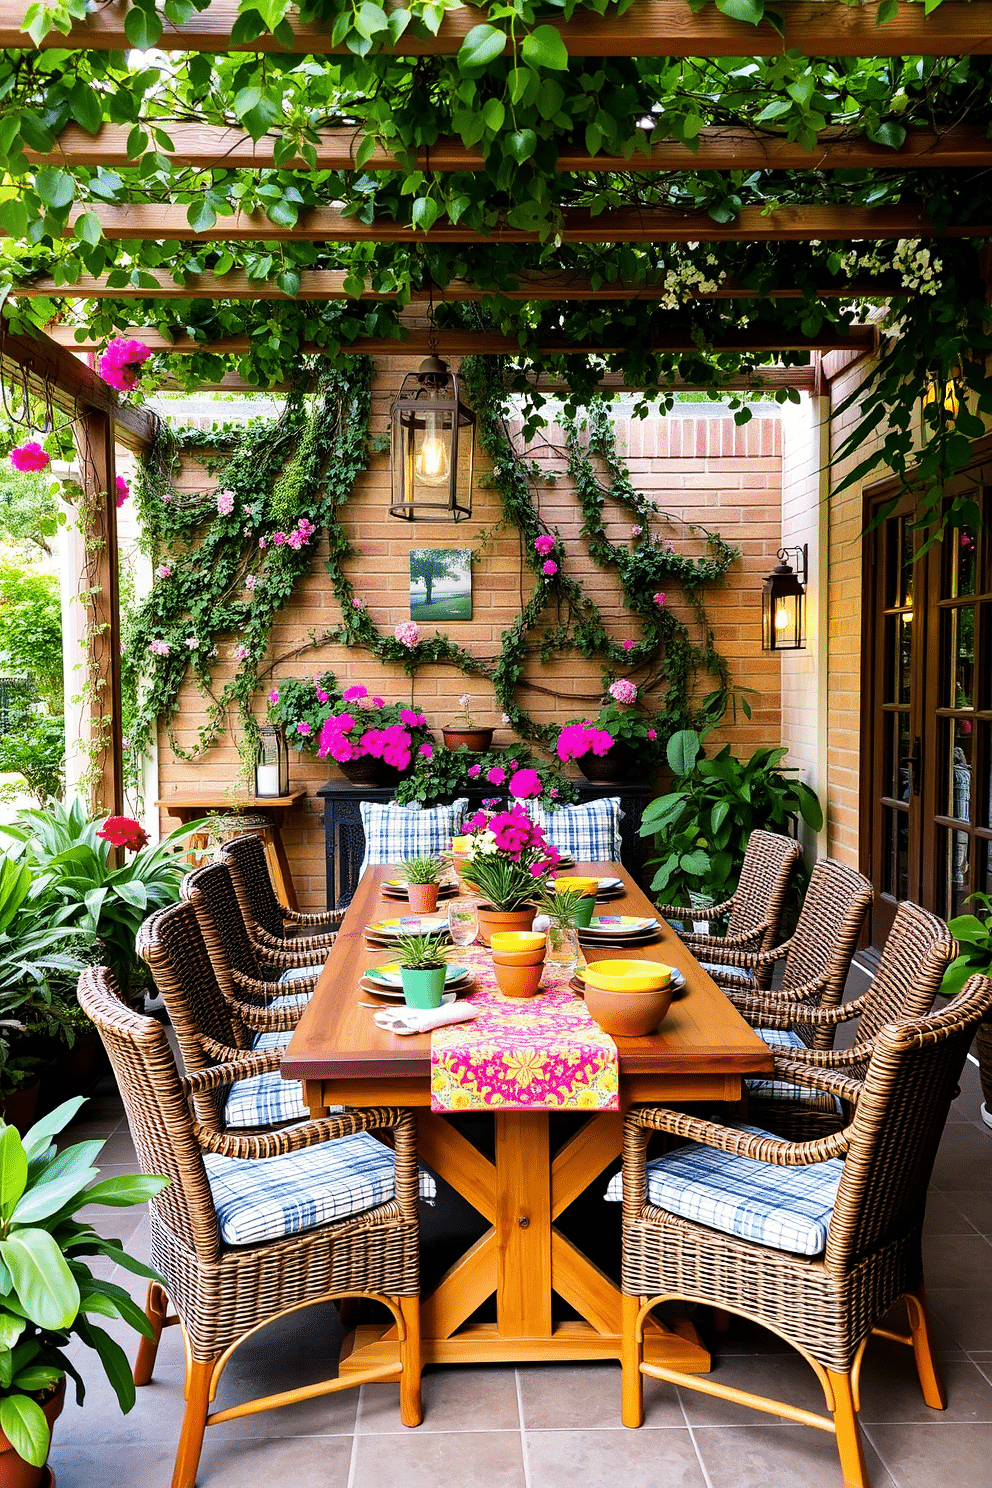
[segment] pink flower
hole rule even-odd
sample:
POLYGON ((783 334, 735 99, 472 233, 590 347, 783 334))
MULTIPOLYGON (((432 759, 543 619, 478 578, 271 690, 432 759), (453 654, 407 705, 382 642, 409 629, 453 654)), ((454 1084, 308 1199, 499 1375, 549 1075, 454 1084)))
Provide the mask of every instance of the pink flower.
POLYGON ((37 441, 29 441, 23 445, 11 450, 9 456, 10 462, 15 469, 21 472, 35 472, 43 470, 50 464, 50 456, 45 452, 37 441))
POLYGON ((420 746, 419 751, 420 756, 429 761, 433 756, 435 751, 432 745, 428 743, 425 743, 420 746))
POLYGON ((296 732, 301 735, 306 736, 310 736, 312 733, 311 725, 305 721, 301 721, 296 724, 296 732))
POLYGON ((510 792, 515 798, 524 799, 539 796, 543 789, 541 779, 535 770, 528 768, 517 770, 510 780, 509 786, 510 792))
POLYGON ((658 592, 653 595, 654 603, 660 607, 664 606, 666 602, 666 594, 663 592, 658 592))
POLYGON ((494 785, 501 786, 504 784, 507 778, 507 771, 503 768, 498 766, 490 769, 487 773, 486 778, 488 782, 494 785))
POLYGON ((960 722, 960 730, 963 735, 969 735, 972 731, 972 724, 970 720, 966 719, 960 722))
POLYGON ((372 697, 372 703, 374 707, 381 708, 385 707, 385 701, 380 697, 372 697))
POLYGON ((287 541, 287 535, 280 531, 278 531, 272 534, 271 541, 276 546, 284 545, 287 541))
POLYGON ((116 337, 108 345, 98 362, 98 374, 109 385, 120 391, 131 391, 137 386, 142 365, 151 355, 150 349, 141 341, 116 337))
POLYGON ((330 700, 329 694, 318 687, 316 691, 317 700, 322 704, 327 704, 330 700))
POLYGON ((649 729, 647 733, 647 738, 652 742, 656 741, 657 737, 657 731, 653 729, 649 729))
POLYGON ((621 644, 624 650, 629 651, 634 648, 634 641, 628 638, 623 640, 621 644))
POLYGON ((123 816, 109 816, 95 835, 117 847, 122 847, 135 853, 146 846, 149 840, 148 835, 136 820, 123 816))
POLYGON ((554 548, 555 544, 555 539, 546 533, 537 537, 534 542, 535 550, 543 557, 547 556, 554 548))
POLYGON ((289 535, 287 540, 290 547, 295 550, 301 549, 304 544, 304 539, 302 535, 299 531, 294 529, 289 535))
POLYGON ((122 507, 125 502, 130 496, 130 488, 127 481, 122 476, 118 475, 115 480, 116 500, 116 505, 118 509, 122 507))
POLYGON ((185 643, 191 651, 199 650, 201 643, 198 637, 188 637, 185 643))
POLYGON ((402 723, 411 728, 419 725, 421 721, 421 715, 417 712, 411 709, 403 708, 400 712, 400 719, 402 723))
POLYGON ((268 693, 268 700, 270 704, 275 705, 279 704, 279 694, 278 690, 274 689, 268 693))
POLYGON ((554 576, 558 571, 558 567, 557 563, 550 559, 544 562, 542 570, 543 574, 548 577, 554 576))
POLYGON ((615 742, 614 738, 607 730, 593 729, 592 734, 591 745, 592 753, 598 757, 602 757, 609 752, 615 742))
POLYGON ((131 740, 127 736, 122 736, 121 742, 123 750, 129 751, 132 746, 131 740))
POLYGON ((343 700, 346 702, 356 702, 368 695, 368 688, 361 684, 355 684, 347 689, 343 694, 343 700))
POLYGON ((167 565, 160 565, 155 570, 155 577, 160 580, 165 580, 171 577, 172 569, 167 565))
POLYGON ((239 644, 231 649, 230 656, 236 661, 242 661, 248 658, 249 652, 247 647, 239 644))
POLYGON ((635 525, 631 527, 631 536, 635 538, 643 534, 643 527, 639 525, 635 525))
POLYGON ((234 504, 234 495, 228 491, 222 491, 217 498, 217 510, 220 515, 228 515, 233 512, 234 504))
POLYGON ((267 542, 265 536, 259 538, 258 542, 258 546, 260 550, 265 550, 267 547, 267 542))
POLYGON ((358 598, 353 598, 352 603, 352 607, 357 610, 365 610, 365 602, 358 598))
POLYGON ((257 584, 257 576, 253 575, 247 575, 244 581, 245 587, 250 591, 254 592, 257 584))
POLYGON ((609 695, 622 705, 630 705, 637 701, 637 687, 627 679, 617 679, 608 687, 609 695))
POLYGON ((552 799, 556 799, 559 795, 559 791, 557 787, 550 787, 548 794, 552 799))
POLYGON ((420 641, 419 627, 412 621, 405 621, 396 626, 394 632, 395 638, 403 645, 411 650, 417 647, 420 641))
POLYGON ((154 639, 149 643, 148 650, 158 656, 168 656, 170 653, 170 647, 168 643, 163 640, 158 639, 154 639))
POLYGON ((481 773, 481 766, 477 764, 468 768, 467 775, 471 778, 477 778, 481 773))

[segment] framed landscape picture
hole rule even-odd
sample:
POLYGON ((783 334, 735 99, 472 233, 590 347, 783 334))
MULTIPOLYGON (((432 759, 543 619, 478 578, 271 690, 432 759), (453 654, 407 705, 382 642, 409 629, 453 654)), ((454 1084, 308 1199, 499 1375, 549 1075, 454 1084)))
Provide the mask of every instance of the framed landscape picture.
POLYGON ((467 621, 472 619, 472 584, 471 549, 410 549, 410 613, 412 619, 427 621, 467 621))

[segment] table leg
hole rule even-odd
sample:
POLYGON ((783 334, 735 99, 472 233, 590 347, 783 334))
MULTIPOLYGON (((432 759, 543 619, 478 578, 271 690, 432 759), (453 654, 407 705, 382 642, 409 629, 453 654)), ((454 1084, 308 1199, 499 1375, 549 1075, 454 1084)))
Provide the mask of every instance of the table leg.
POLYGON ((551 1309, 551 1174, 548 1113, 544 1112, 497 1112, 495 1116, 496 1138, 496 1170, 497 1328, 501 1337, 550 1339, 552 1330, 551 1309))
POLYGON ((283 843, 279 823, 274 821, 264 835, 266 857, 277 897, 290 909, 298 911, 299 907, 291 871, 283 843))

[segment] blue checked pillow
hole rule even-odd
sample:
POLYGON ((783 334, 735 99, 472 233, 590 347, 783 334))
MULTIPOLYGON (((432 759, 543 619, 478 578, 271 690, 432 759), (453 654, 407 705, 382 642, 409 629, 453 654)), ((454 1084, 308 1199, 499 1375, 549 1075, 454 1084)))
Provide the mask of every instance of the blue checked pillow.
MULTIPOLYGON (((275 1070, 236 1081, 230 1087, 225 1104, 223 1118, 226 1127, 233 1129, 270 1126, 309 1120, 309 1110, 303 1100, 301 1084, 297 1081, 285 1079, 275 1070)), ((274 1036, 262 1034, 265 1039, 274 1036)), ((341 1111, 342 1107, 332 1108, 341 1111)))
POLYGON ((570 854, 578 862, 617 862, 621 861, 620 801, 619 797, 607 797, 579 805, 564 806, 548 813, 535 801, 528 802, 530 818, 543 830, 548 841, 561 852, 570 854))
POLYGON ((359 877, 371 865, 395 864, 409 859, 450 851, 453 837, 459 830, 466 814, 469 799, 459 798, 450 804, 425 809, 418 806, 401 806, 394 803, 360 802, 360 813, 365 835, 365 852, 359 877))
MULTIPOLYGON (((827 1092, 820 1091, 785 1080, 749 1079, 745 1081, 748 1095, 760 1101, 798 1103, 841 1114, 844 1109, 839 1098, 827 1092)), ((772 1029, 757 1029, 758 1034, 767 1045, 777 1048, 805 1050, 809 1047, 797 1034, 788 1030, 772 1029)))
MULTIPOLYGON (((735 1155, 692 1142, 647 1163, 647 1202, 688 1220, 769 1247, 805 1256, 820 1255, 825 1248, 828 1229, 844 1164, 837 1158, 804 1167, 782 1167, 735 1155)), ((610 1181, 605 1196, 610 1201, 622 1201, 622 1174, 616 1174, 610 1181)), ((763 1136, 772 1135, 756 1127, 730 1122, 730 1128, 763 1136)))
POLYGON ((318 978, 324 968, 324 963, 317 965, 302 967, 291 967, 282 972, 278 980, 280 984, 286 984, 318 978))

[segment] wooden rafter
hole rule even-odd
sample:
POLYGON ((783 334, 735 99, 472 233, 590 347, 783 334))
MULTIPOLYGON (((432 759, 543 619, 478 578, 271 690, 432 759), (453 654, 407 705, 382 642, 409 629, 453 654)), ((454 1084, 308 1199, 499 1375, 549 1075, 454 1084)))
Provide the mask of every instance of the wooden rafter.
POLYGON ((50 396, 57 407, 74 416, 86 407, 113 415, 117 442, 132 450, 139 452, 151 446, 158 427, 158 420, 155 415, 132 404, 119 401, 116 393, 89 367, 56 340, 40 333, 35 337, 9 333, 4 334, 0 343, 0 357, 4 376, 18 381, 26 375, 32 393, 43 398, 50 396))
MULTIPOLYGON (((17 285, 13 292, 16 298, 45 297, 75 299, 222 300, 241 301, 285 300, 289 298, 273 281, 252 279, 240 269, 221 276, 208 273, 193 275, 183 284, 177 284, 168 271, 141 269, 142 276, 155 282, 151 285, 110 287, 105 279, 83 273, 75 284, 65 285, 46 275, 17 285)), ((415 289, 410 296, 410 304, 479 302, 497 293, 507 300, 515 302, 554 301, 653 302, 668 294, 663 284, 619 281, 595 285, 586 273, 532 271, 517 274, 517 288, 493 291, 458 278, 442 287, 415 289)), ((836 285, 825 285, 816 291, 822 298, 877 299, 895 296, 915 297, 915 292, 905 289, 895 275, 883 275, 836 285)), ((312 302, 343 301, 356 298, 344 292, 345 272, 333 270, 302 270, 298 300, 312 302)), ((725 282, 713 291, 691 290, 691 300, 700 301, 757 298, 759 292, 738 282, 725 282)), ((391 302, 398 298, 398 291, 366 288, 358 298, 364 301, 391 302)), ((771 299, 801 299, 804 291, 793 286, 781 286, 766 292, 771 299)))
MULTIPOLYGON (((771 367, 752 373, 733 375, 721 384, 720 391, 774 391, 784 387, 801 391, 814 392, 817 384, 817 369, 814 364, 787 368, 771 367)), ((228 372, 215 381, 197 382, 197 392, 219 391, 252 393, 275 396, 289 393, 293 385, 287 382, 265 387, 249 382, 240 373, 228 372)), ((632 386, 620 374, 608 373, 602 377, 601 388, 611 393, 635 393, 641 390, 632 386)), ((703 391, 714 393, 713 384, 692 381, 676 376, 670 385, 672 391, 703 391)), ((567 391, 567 385, 547 376, 534 383, 544 393, 551 395, 560 390, 567 391)), ((162 391, 182 391, 176 379, 166 378, 161 384, 162 391)))
MULTIPOLYGON (((872 207, 802 205, 782 206, 766 212, 759 206, 745 207, 733 223, 717 223, 704 212, 683 213, 662 208, 623 208, 596 214, 577 208, 566 209, 561 239, 568 242, 685 242, 855 240, 913 237, 987 238, 992 235, 992 223, 953 224, 939 230, 927 214, 911 205, 872 207)), ((114 207, 88 202, 73 209, 62 235, 73 237, 73 224, 85 211, 97 215, 109 240, 178 240, 215 242, 288 241, 335 242, 428 242, 436 245, 455 244, 538 243, 539 234, 506 226, 496 227, 489 237, 473 229, 440 221, 427 233, 384 217, 368 225, 332 206, 303 210, 295 227, 278 226, 262 213, 237 213, 219 218, 210 228, 195 230, 188 223, 186 206, 173 204, 142 204, 114 207)))
MULTIPOLYGON (((426 356, 434 351, 443 356, 520 354, 520 343, 513 335, 459 329, 442 329, 431 334, 427 329, 415 329, 404 341, 386 337, 363 337, 339 348, 344 354, 366 354, 426 356)), ((875 351, 879 334, 874 326, 851 326, 845 334, 842 328, 828 327, 811 337, 787 328, 747 326, 712 342, 713 350, 725 352, 767 352, 821 350, 875 351)), ((131 332, 153 350, 187 355, 202 352, 234 354, 249 351, 253 339, 245 333, 202 343, 190 337, 177 337, 171 341, 154 328, 131 328, 131 332)), ((558 339, 543 343, 536 355, 610 355, 626 349, 621 345, 595 345, 587 342, 573 343, 558 339)), ((670 333, 660 332, 652 335, 651 350, 668 353, 694 352, 699 349, 690 335, 683 330, 670 333)), ((82 341, 74 340, 76 327, 59 325, 48 328, 52 337, 64 346, 90 350, 105 345, 105 341, 85 335, 82 341)), ((301 355, 317 355, 338 349, 305 342, 299 349, 301 355)))
MULTIPOLYGON (((572 56, 704 56, 779 55, 791 49, 810 56, 988 55, 992 50, 992 6, 988 0, 946 1, 928 17, 922 5, 900 5, 896 17, 878 26, 879 0, 851 7, 836 0, 785 0, 779 9, 785 26, 781 36, 765 21, 755 28, 729 19, 710 6, 694 15, 684 0, 636 0, 622 17, 582 11, 557 26, 572 56)), ((179 26, 166 20, 158 48, 166 51, 245 52, 285 52, 271 33, 232 48, 229 34, 238 14, 237 0, 213 0, 209 7, 179 26)), ((126 51, 131 46, 124 29, 128 0, 110 0, 73 25, 68 38, 54 30, 43 40, 42 47, 126 51)), ((488 20, 486 11, 467 6, 447 13, 436 38, 405 36, 389 50, 403 56, 455 54, 471 28, 488 20)), ((346 47, 331 44, 331 25, 294 22, 295 51, 325 55, 346 52, 346 47)), ((0 44, 5 48, 31 48, 31 41, 21 29, 24 0, 2 0, 0 7, 0 44)))
MULTIPOLYGON (((861 137, 847 137, 835 131, 821 133, 813 152, 783 137, 744 127, 714 127, 700 132, 697 151, 676 141, 657 142, 647 155, 638 151, 629 158, 601 153, 594 156, 565 142, 559 147, 559 172, 655 172, 697 170, 771 170, 905 168, 987 168, 992 162, 992 143, 983 128, 960 125, 944 130, 910 129, 901 148, 894 150, 861 137)), ((178 168, 272 168, 276 136, 268 135, 257 141, 238 127, 162 122, 175 148, 164 152, 178 168)), ((106 124, 95 137, 73 124, 66 126, 51 152, 26 151, 27 159, 34 165, 61 165, 118 169, 134 164, 126 149, 132 126, 106 124)), ((419 169, 442 172, 477 171, 485 164, 480 149, 467 147, 456 139, 443 139, 417 155, 419 169)), ((318 169, 353 170, 355 153, 363 138, 360 129, 339 128, 322 131, 315 146, 318 169)), ((361 168, 365 171, 393 171, 407 168, 395 154, 378 147, 361 168)), ((311 167, 298 157, 279 167, 303 170, 311 167)))

